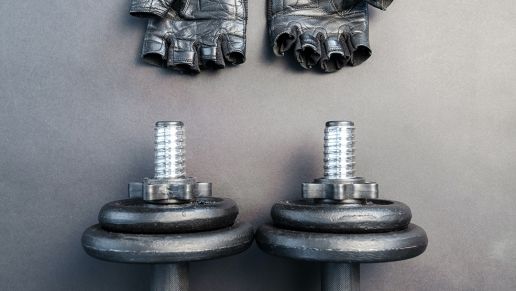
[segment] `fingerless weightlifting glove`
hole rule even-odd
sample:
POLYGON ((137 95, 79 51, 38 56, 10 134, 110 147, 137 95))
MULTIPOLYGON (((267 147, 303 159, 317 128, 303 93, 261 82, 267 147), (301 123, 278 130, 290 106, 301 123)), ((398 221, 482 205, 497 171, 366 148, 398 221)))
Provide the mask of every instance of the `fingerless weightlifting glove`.
POLYGON ((203 68, 211 67, 218 68, 224 68, 226 64, 239 64, 245 62, 246 42, 247 0, 133 0, 129 13, 134 16, 149 18, 147 30, 145 34, 142 51, 142 58, 147 62, 155 65, 171 67, 182 71, 198 73, 203 68))
POLYGON ((325 72, 332 72, 338 70, 346 65, 359 65, 371 56, 371 51, 369 46, 368 25, 368 4, 378 8, 384 10, 391 4, 392 0, 268 0, 268 24, 270 37, 275 54, 281 56, 288 50, 292 49, 297 60, 303 68, 310 68, 318 64, 325 72))

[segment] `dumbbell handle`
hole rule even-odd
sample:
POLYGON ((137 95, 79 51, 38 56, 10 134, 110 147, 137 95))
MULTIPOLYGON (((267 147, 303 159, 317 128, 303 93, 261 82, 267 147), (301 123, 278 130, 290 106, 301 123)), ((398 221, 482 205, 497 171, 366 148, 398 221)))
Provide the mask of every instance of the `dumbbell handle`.
POLYGON ((155 264, 153 267, 153 275, 151 283, 151 291, 188 291, 189 286, 188 277, 188 263, 177 263, 175 264, 155 264))
POLYGON ((360 287, 360 267, 358 263, 323 263, 322 268, 322 280, 321 291, 359 291, 360 287))

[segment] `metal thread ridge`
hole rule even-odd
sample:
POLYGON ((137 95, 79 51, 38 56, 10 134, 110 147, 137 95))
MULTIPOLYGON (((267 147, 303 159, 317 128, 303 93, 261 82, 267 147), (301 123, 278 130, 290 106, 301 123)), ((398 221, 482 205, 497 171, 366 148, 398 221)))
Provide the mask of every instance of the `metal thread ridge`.
POLYGON ((185 176, 185 138, 184 125, 182 122, 166 121, 160 121, 155 124, 154 131, 154 178, 159 179, 167 179, 180 178, 185 176))
POLYGON ((331 121, 326 123, 324 138, 324 177, 328 179, 345 179, 354 178, 355 170, 355 128, 353 122, 345 121, 331 121))

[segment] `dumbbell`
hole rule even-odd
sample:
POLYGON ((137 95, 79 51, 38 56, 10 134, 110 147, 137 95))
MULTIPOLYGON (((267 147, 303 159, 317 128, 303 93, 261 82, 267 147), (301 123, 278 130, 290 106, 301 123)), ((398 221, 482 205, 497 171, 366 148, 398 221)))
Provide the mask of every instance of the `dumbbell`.
POLYGON ((410 208, 401 202, 378 199, 378 184, 355 176, 355 130, 354 123, 349 121, 331 121, 326 123, 324 143, 324 177, 302 185, 302 199, 277 203, 272 207, 271 214, 274 223, 262 225, 256 232, 256 241, 262 250, 273 255, 294 259, 321 262, 321 291, 358 291, 360 283, 360 263, 371 263, 397 261, 416 257, 425 251, 428 241, 425 231, 417 225, 410 223, 412 216, 410 208))
POLYGON ((168 291, 188 291, 188 262, 213 259, 236 254, 249 248, 253 240, 253 229, 251 224, 235 222, 238 212, 238 208, 232 199, 213 197, 211 183, 197 182, 195 178, 186 176, 184 151, 185 139, 183 122, 161 121, 156 123, 154 131, 154 178, 146 178, 141 182, 129 183, 129 199, 110 202, 103 206, 98 217, 99 223, 86 229, 82 237, 82 246, 89 255, 99 259, 113 262, 154 264, 151 290, 168 291))

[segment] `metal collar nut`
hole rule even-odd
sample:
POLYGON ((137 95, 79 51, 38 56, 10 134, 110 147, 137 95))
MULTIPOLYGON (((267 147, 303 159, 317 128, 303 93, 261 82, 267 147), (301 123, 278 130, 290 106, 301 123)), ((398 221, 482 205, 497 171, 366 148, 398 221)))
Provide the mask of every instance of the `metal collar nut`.
POLYGON ((335 200, 358 199, 378 199, 378 184, 373 182, 353 183, 319 183, 316 182, 312 183, 302 183, 302 197, 305 199, 330 199, 335 200))
POLYGON ((188 201, 192 200, 198 197, 210 197, 212 194, 212 184, 204 182, 196 182, 194 178, 190 177, 183 179, 152 179, 146 178, 143 183, 137 182, 129 183, 128 192, 130 198, 141 198, 146 201, 158 203, 162 201, 167 203, 171 200, 188 201))

